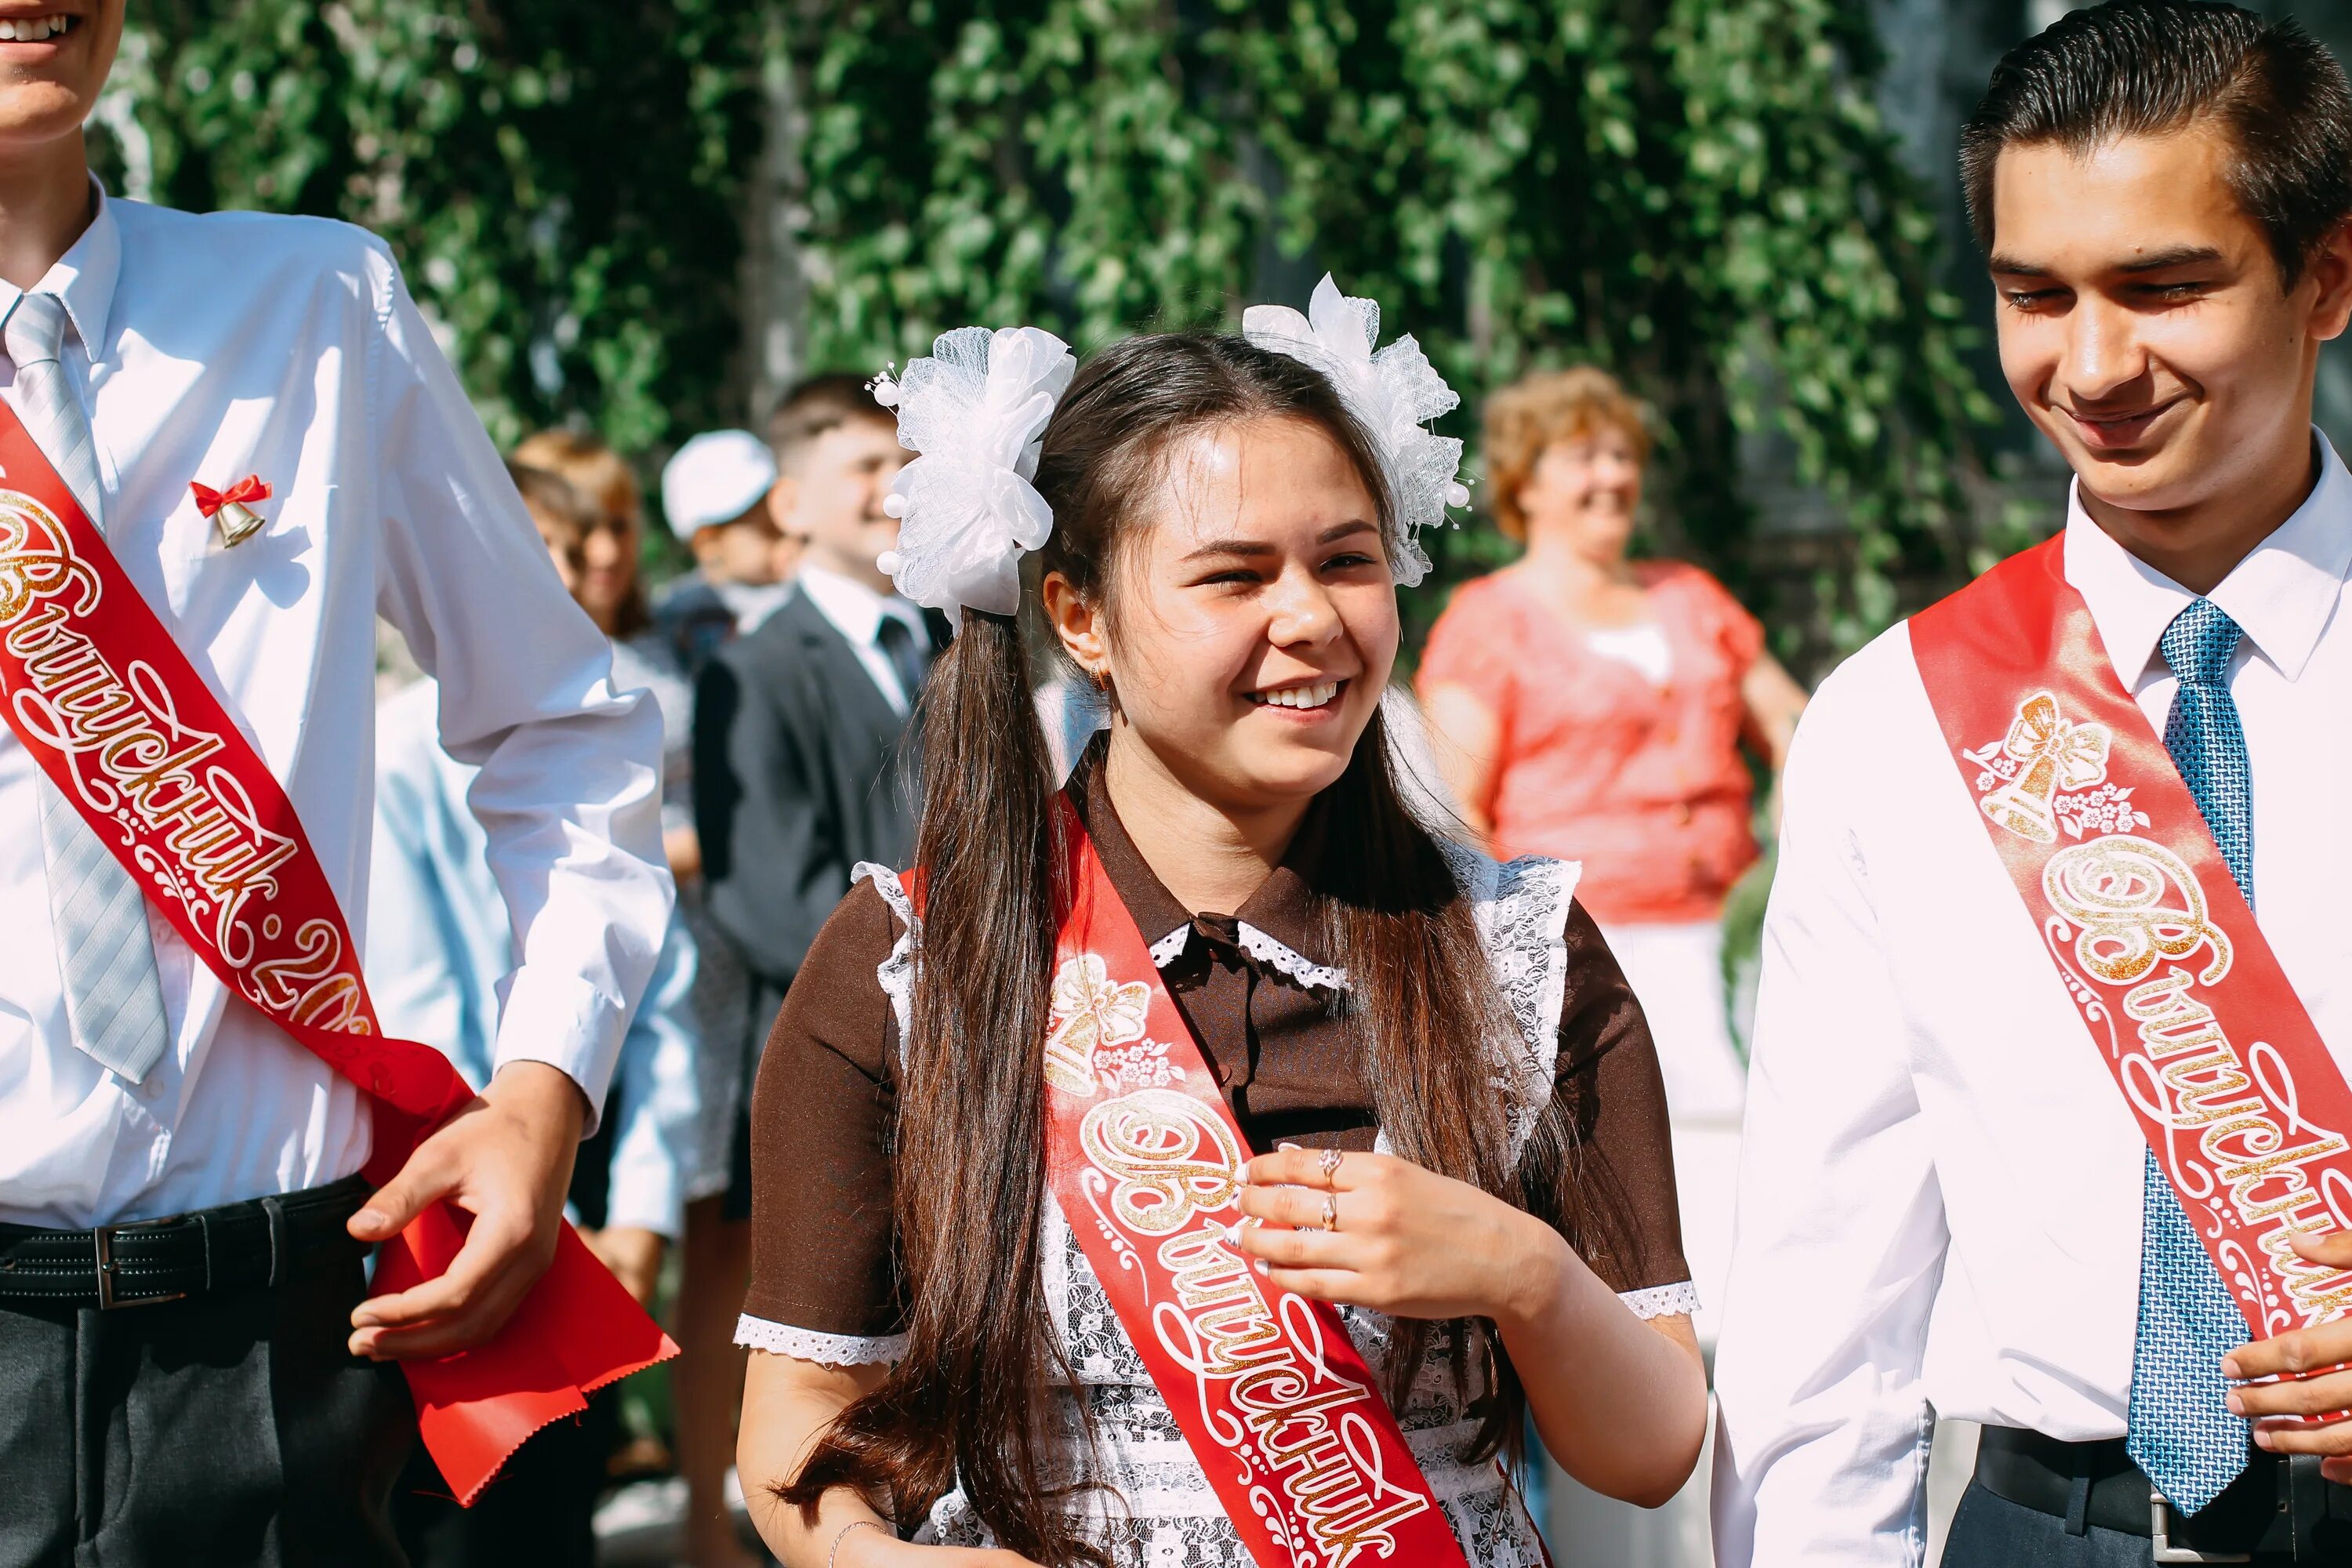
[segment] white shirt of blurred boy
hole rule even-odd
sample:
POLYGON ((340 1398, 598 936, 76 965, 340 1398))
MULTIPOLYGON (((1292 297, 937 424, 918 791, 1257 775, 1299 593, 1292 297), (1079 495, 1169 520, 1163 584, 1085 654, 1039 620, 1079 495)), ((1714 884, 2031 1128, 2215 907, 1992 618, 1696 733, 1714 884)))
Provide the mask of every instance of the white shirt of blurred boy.
POLYGON ((881 642, 885 617, 898 621, 910 630, 916 648, 928 648, 930 637, 919 607, 898 595, 879 593, 866 584, 813 563, 804 563, 796 577, 801 590, 819 612, 843 636, 894 711, 903 718, 910 711, 911 697, 881 642))

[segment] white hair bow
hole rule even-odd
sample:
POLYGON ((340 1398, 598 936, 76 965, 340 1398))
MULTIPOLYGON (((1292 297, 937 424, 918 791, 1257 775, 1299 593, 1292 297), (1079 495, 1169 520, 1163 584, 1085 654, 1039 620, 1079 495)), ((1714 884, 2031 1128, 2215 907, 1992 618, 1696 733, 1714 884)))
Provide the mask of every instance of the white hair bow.
POLYGON ((1444 522, 1447 507, 1467 506, 1470 495, 1457 478, 1464 443, 1432 433, 1426 423, 1457 407, 1460 401, 1409 333, 1376 352, 1380 313, 1375 300, 1344 296, 1328 272, 1312 294, 1307 315, 1285 306, 1254 306, 1244 311, 1243 331, 1252 343, 1309 363, 1331 381, 1348 409, 1373 437, 1396 510, 1389 546, 1394 578, 1404 586, 1417 585, 1432 563, 1416 539, 1420 530, 1444 522))
POLYGON ((1019 609, 1019 557, 1043 544, 1052 531, 1052 511, 1034 485, 1043 430, 1076 371, 1076 360, 1064 342, 1041 329, 966 327, 938 336, 931 356, 915 359, 896 379, 887 374, 874 384, 877 400, 897 409, 899 443, 920 455, 900 470, 884 506, 902 521, 899 544, 877 561, 908 599, 943 613, 960 627, 962 607, 1009 616, 1019 609))

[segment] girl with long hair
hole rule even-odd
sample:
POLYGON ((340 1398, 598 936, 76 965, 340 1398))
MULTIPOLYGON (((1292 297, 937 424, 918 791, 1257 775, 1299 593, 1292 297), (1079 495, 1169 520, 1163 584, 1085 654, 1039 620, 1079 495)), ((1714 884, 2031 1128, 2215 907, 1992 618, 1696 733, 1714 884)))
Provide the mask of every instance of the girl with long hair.
POLYGON ((776 1023, 754 1097, 754 1282, 738 1338, 752 1348, 738 1464, 761 1533, 791 1568, 1001 1564, 1538 1564, 1543 1550, 1498 1461, 1530 1414, 1547 1448, 1586 1486, 1646 1503, 1673 1495, 1695 1465, 1706 1414, 1658 1071, 1642 1015, 1559 862, 1497 864, 1415 817, 1393 779, 1380 708, 1400 641, 1395 586, 1425 567, 1412 529, 1444 516, 1460 449, 1423 427, 1453 399, 1408 338, 1374 356, 1375 312, 1324 283, 1313 316, 1253 310, 1241 334, 1141 336, 1103 350, 1077 373, 1059 342, 1033 330, 950 332, 894 387, 910 463, 898 482, 900 589, 961 621, 922 697, 928 772, 914 869, 870 871, 818 937, 776 1023), (1105 697, 1110 722, 1057 790, 1033 700, 1032 647, 1048 647, 1105 697))

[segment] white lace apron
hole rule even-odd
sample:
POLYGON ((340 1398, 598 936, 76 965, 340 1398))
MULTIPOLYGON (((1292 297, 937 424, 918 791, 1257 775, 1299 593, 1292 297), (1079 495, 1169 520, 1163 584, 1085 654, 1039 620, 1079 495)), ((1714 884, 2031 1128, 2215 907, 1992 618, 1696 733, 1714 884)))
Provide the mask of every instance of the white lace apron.
MULTIPOLYGON (((1251 1558, 1124 1329, 1049 1190, 1045 1198, 1042 1287, 1060 1349, 1078 1385, 1054 1389, 1047 1412, 1076 1457, 1082 1440, 1081 1405, 1096 1428, 1092 1478, 1104 1484, 1087 1500, 1082 1531, 1122 1568, 1253 1568, 1251 1558)), ((1532 857, 1505 865, 1448 843, 1446 854, 1470 901, 1497 983, 1518 1029, 1494 1050, 1494 1084, 1504 1100, 1515 1155, 1551 1096, 1566 976, 1565 926, 1578 867, 1532 857)), ((1541 1568, 1546 1557, 1530 1520, 1496 1463, 1463 1460, 1479 1424, 1466 1413, 1484 1394, 1484 1381, 1474 1369, 1464 1397, 1441 1342, 1429 1348, 1397 1415, 1405 1437, 1473 1568, 1541 1568)), ((804 1359, 847 1365, 893 1360, 904 1352, 904 1337, 860 1338, 819 1334, 747 1317, 738 1342, 804 1359)), ((870 877, 903 927, 899 940, 877 973, 904 1035, 909 1025, 918 921, 895 872, 864 864, 856 875, 870 877)), ((996 1544, 959 1488, 938 1500, 913 1537, 919 1542, 981 1548, 996 1544)), ((1344 990, 1344 973, 1315 964, 1262 931, 1244 930, 1243 942, 1251 954, 1304 987, 1344 990)), ((1363 1308, 1340 1309, 1351 1338, 1381 1387, 1392 1355, 1392 1320, 1363 1308)), ((1692 1310, 1689 1285, 1627 1293, 1627 1304, 1643 1318, 1692 1310)), ((1182 950, 1185 927, 1150 944, 1155 962, 1165 964, 1182 950)))

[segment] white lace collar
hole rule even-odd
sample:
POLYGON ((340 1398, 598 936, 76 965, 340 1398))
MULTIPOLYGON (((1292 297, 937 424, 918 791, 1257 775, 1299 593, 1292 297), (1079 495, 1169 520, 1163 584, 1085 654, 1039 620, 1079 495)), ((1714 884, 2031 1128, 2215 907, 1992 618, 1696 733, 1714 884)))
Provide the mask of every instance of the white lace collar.
MULTIPOLYGON (((1237 921, 1237 942, 1247 955, 1281 973, 1303 988, 1344 993, 1349 986, 1346 969, 1318 964, 1260 929, 1244 921, 1237 921)), ((1150 945, 1150 953, 1156 966, 1164 969, 1184 952, 1192 926, 1187 921, 1150 945)))

